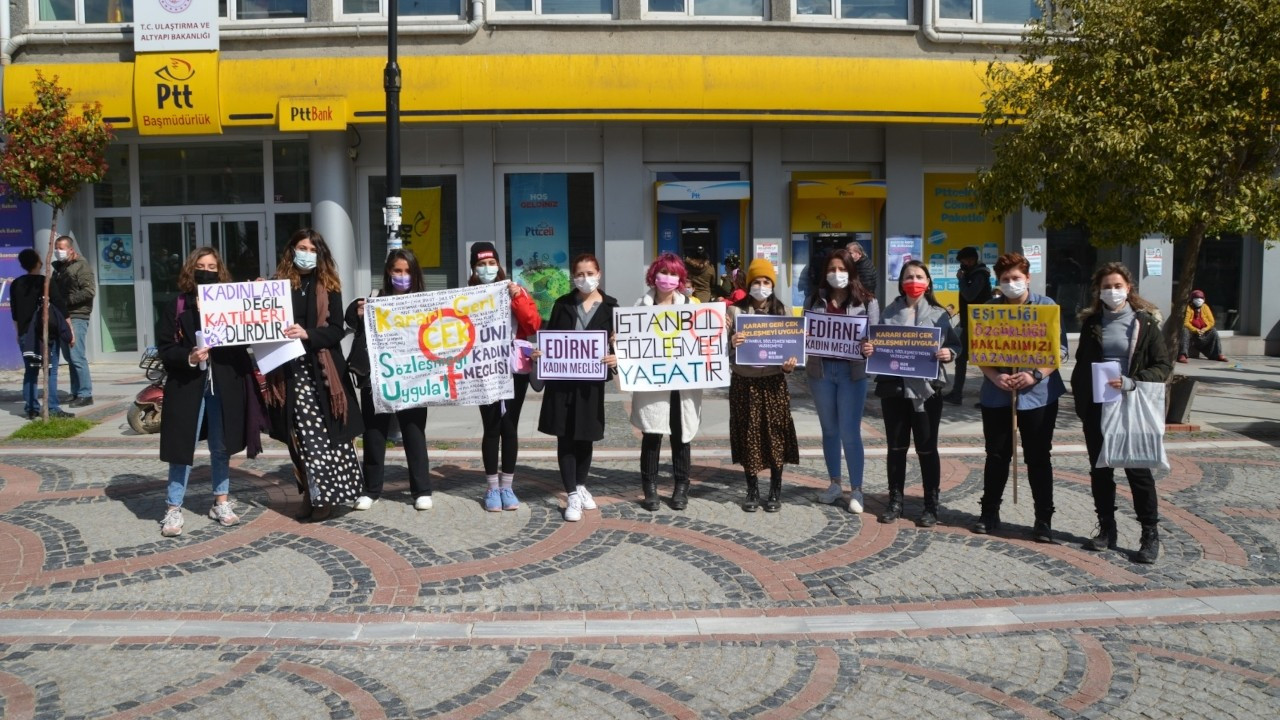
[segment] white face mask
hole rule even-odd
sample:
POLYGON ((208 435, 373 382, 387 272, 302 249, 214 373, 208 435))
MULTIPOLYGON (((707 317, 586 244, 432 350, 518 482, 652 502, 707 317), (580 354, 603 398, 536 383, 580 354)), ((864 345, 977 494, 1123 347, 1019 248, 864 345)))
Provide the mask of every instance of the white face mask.
POLYGON ((1205 302, 1205 300, 1201 298, 1194 298, 1191 303, 1194 307, 1199 308, 1203 306, 1205 302))
POLYGON ((574 285, 577 290, 584 294, 589 294, 595 291, 599 285, 600 280, 598 276, 592 275, 590 276, 583 276, 574 278, 574 285))
POLYGON ((487 265, 475 267, 475 271, 478 278, 482 283, 491 283, 496 280, 499 270, 497 266, 487 265))
POLYGON ((1128 295, 1128 291, 1124 289, 1102 289, 1099 294, 1101 300, 1107 308, 1114 310, 1121 306, 1126 300, 1128 295))
POLYGON ((55 249, 55 259, 58 261, 63 262, 67 261, 70 257, 70 251, 63 249, 55 249))
POLYGON ((757 301, 762 302, 772 297, 773 293, 772 287, 760 285, 754 285, 750 290, 751 297, 757 301))
POLYGON ((1026 294, 1027 290, 1027 281, 1014 281, 1012 282, 1000 282, 999 287, 1003 295, 1008 298, 1019 298, 1026 294))
POLYGON ((294 265, 301 270, 311 270, 315 268, 317 264, 317 254, 314 252, 302 251, 295 248, 294 265))
POLYGON ((829 272, 827 275, 828 284, 835 289, 843 289, 847 287, 848 283, 848 272, 829 272))

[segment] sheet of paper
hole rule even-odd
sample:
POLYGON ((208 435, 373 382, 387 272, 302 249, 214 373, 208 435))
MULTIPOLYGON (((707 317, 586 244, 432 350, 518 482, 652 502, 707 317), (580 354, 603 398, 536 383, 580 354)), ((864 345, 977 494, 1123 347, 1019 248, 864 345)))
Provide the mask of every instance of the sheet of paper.
POLYGON ((1121 390, 1111 387, 1107 382, 1121 377, 1120 364, 1116 360, 1092 364, 1093 400, 1096 403, 1109 403, 1119 401, 1121 397, 1121 390))
POLYGON ((251 345, 260 372, 265 374, 294 359, 305 355, 305 349, 300 339, 295 339, 278 343, 264 343, 251 345))
MULTIPOLYGON (((195 334, 196 340, 197 349, 203 349, 207 347, 205 336, 203 331, 197 330, 195 334)), ((207 369, 207 361, 203 361, 199 363, 199 369, 203 371, 207 369)))

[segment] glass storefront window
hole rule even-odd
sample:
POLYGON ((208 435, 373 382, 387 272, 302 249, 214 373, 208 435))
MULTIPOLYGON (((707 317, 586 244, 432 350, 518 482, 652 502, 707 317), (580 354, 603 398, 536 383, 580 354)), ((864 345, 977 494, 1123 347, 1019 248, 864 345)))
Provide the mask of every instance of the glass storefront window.
MULTIPOLYGON (((403 224, 412 226, 411 237, 405 241, 405 247, 413 251, 421 267, 426 289, 431 290, 458 287, 466 283, 467 277, 459 278, 458 268, 460 251, 457 218, 457 178, 453 175, 406 175, 402 179, 403 224)), ((382 279, 387 251, 387 231, 382 222, 382 211, 386 195, 386 176, 372 176, 368 183, 369 248, 371 289, 382 290, 382 279)))
MULTIPOLYGON (((398 12, 401 17, 420 16, 447 16, 458 17, 461 12, 461 6, 457 0, 399 0, 398 12)), ((386 15, 386 0, 342 0, 342 14, 361 14, 386 15)))
POLYGON ((595 192, 594 172, 572 173, 509 173, 504 175, 504 212, 506 232, 505 267, 510 277, 530 291, 538 305, 540 314, 547 319, 554 301, 571 290, 569 262, 580 253, 596 253, 595 192))
POLYGON ((296 141, 277 141, 272 143, 274 198, 274 203, 286 203, 307 202, 310 196, 309 187, 309 145, 305 140, 296 141))
POLYGON ((133 0, 38 0, 38 20, 48 22, 75 22, 77 18, 77 7, 78 5, 85 24, 103 24, 126 23, 133 21, 133 0))
POLYGON ((173 145, 140 145, 139 150, 141 204, 145 207, 200 205, 255 204, 264 202, 263 143, 250 141, 173 145))
POLYGON ((220 10, 225 18, 228 5, 233 11, 234 20, 243 20, 307 19, 308 0, 220 0, 220 10))
POLYGON ((129 155, 129 145, 118 144, 109 146, 106 152, 108 170, 105 177, 93 187, 94 206, 100 208, 128 208, 131 204, 130 183, 128 159, 129 155))
POLYGON ((310 227, 311 223, 311 214, 307 211, 297 213, 275 213, 274 218, 274 254, 268 265, 273 269, 283 255, 286 246, 293 233, 300 229, 310 227))
POLYGON ((1042 16, 1042 12, 1036 0, 940 0, 939 12, 942 19, 977 21, 984 23, 1023 25, 1042 16))
POLYGON ((98 339, 90 337, 90 343, 99 342, 103 353, 138 352, 137 314, 135 294, 135 267, 142 259, 137 256, 138 248, 134 240, 131 218, 98 218, 95 223, 95 235, 93 247, 80 247, 84 254, 93 253, 98 285, 96 303, 99 314, 98 339))
MULTIPOLYGON (((1220 238, 1207 238, 1202 242, 1197 261, 1194 286, 1187 291, 1198 289, 1205 291, 1206 303, 1213 312, 1217 326, 1221 330, 1234 330, 1238 321, 1243 295, 1244 284, 1242 280, 1244 241, 1239 235, 1228 235, 1220 238)), ((1181 240, 1175 243, 1172 274, 1175 298, 1179 289, 1177 285, 1186 261, 1186 242, 1181 240)), ((1184 312, 1182 308, 1177 308, 1176 313, 1184 312)))
POLYGON ((1045 294, 1059 303, 1061 323, 1066 332, 1078 332, 1080 324, 1077 314, 1092 302, 1090 286, 1093 271, 1101 261, 1097 248, 1090 244, 1088 230, 1081 228, 1051 229, 1046 231, 1045 294))

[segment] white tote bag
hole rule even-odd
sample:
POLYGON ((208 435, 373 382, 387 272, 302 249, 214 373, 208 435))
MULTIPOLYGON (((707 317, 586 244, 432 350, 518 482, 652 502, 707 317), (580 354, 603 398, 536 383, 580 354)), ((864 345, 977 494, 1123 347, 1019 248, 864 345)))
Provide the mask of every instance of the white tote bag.
POLYGON ((1169 469, 1164 447, 1165 383, 1136 382, 1136 390, 1121 393, 1120 400, 1102 405, 1101 424, 1103 446, 1095 467, 1169 469))

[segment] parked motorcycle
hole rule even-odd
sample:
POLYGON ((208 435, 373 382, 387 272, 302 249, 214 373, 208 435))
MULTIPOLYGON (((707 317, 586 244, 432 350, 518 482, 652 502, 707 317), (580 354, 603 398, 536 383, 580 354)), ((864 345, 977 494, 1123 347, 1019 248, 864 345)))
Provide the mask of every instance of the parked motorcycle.
POLYGON ((163 390, 167 374, 161 361, 156 347, 149 347, 145 351, 139 364, 150 384, 142 389, 136 396, 133 405, 127 410, 127 421, 131 428, 140 434, 149 434, 159 432, 161 425, 161 418, 163 402, 163 390))

